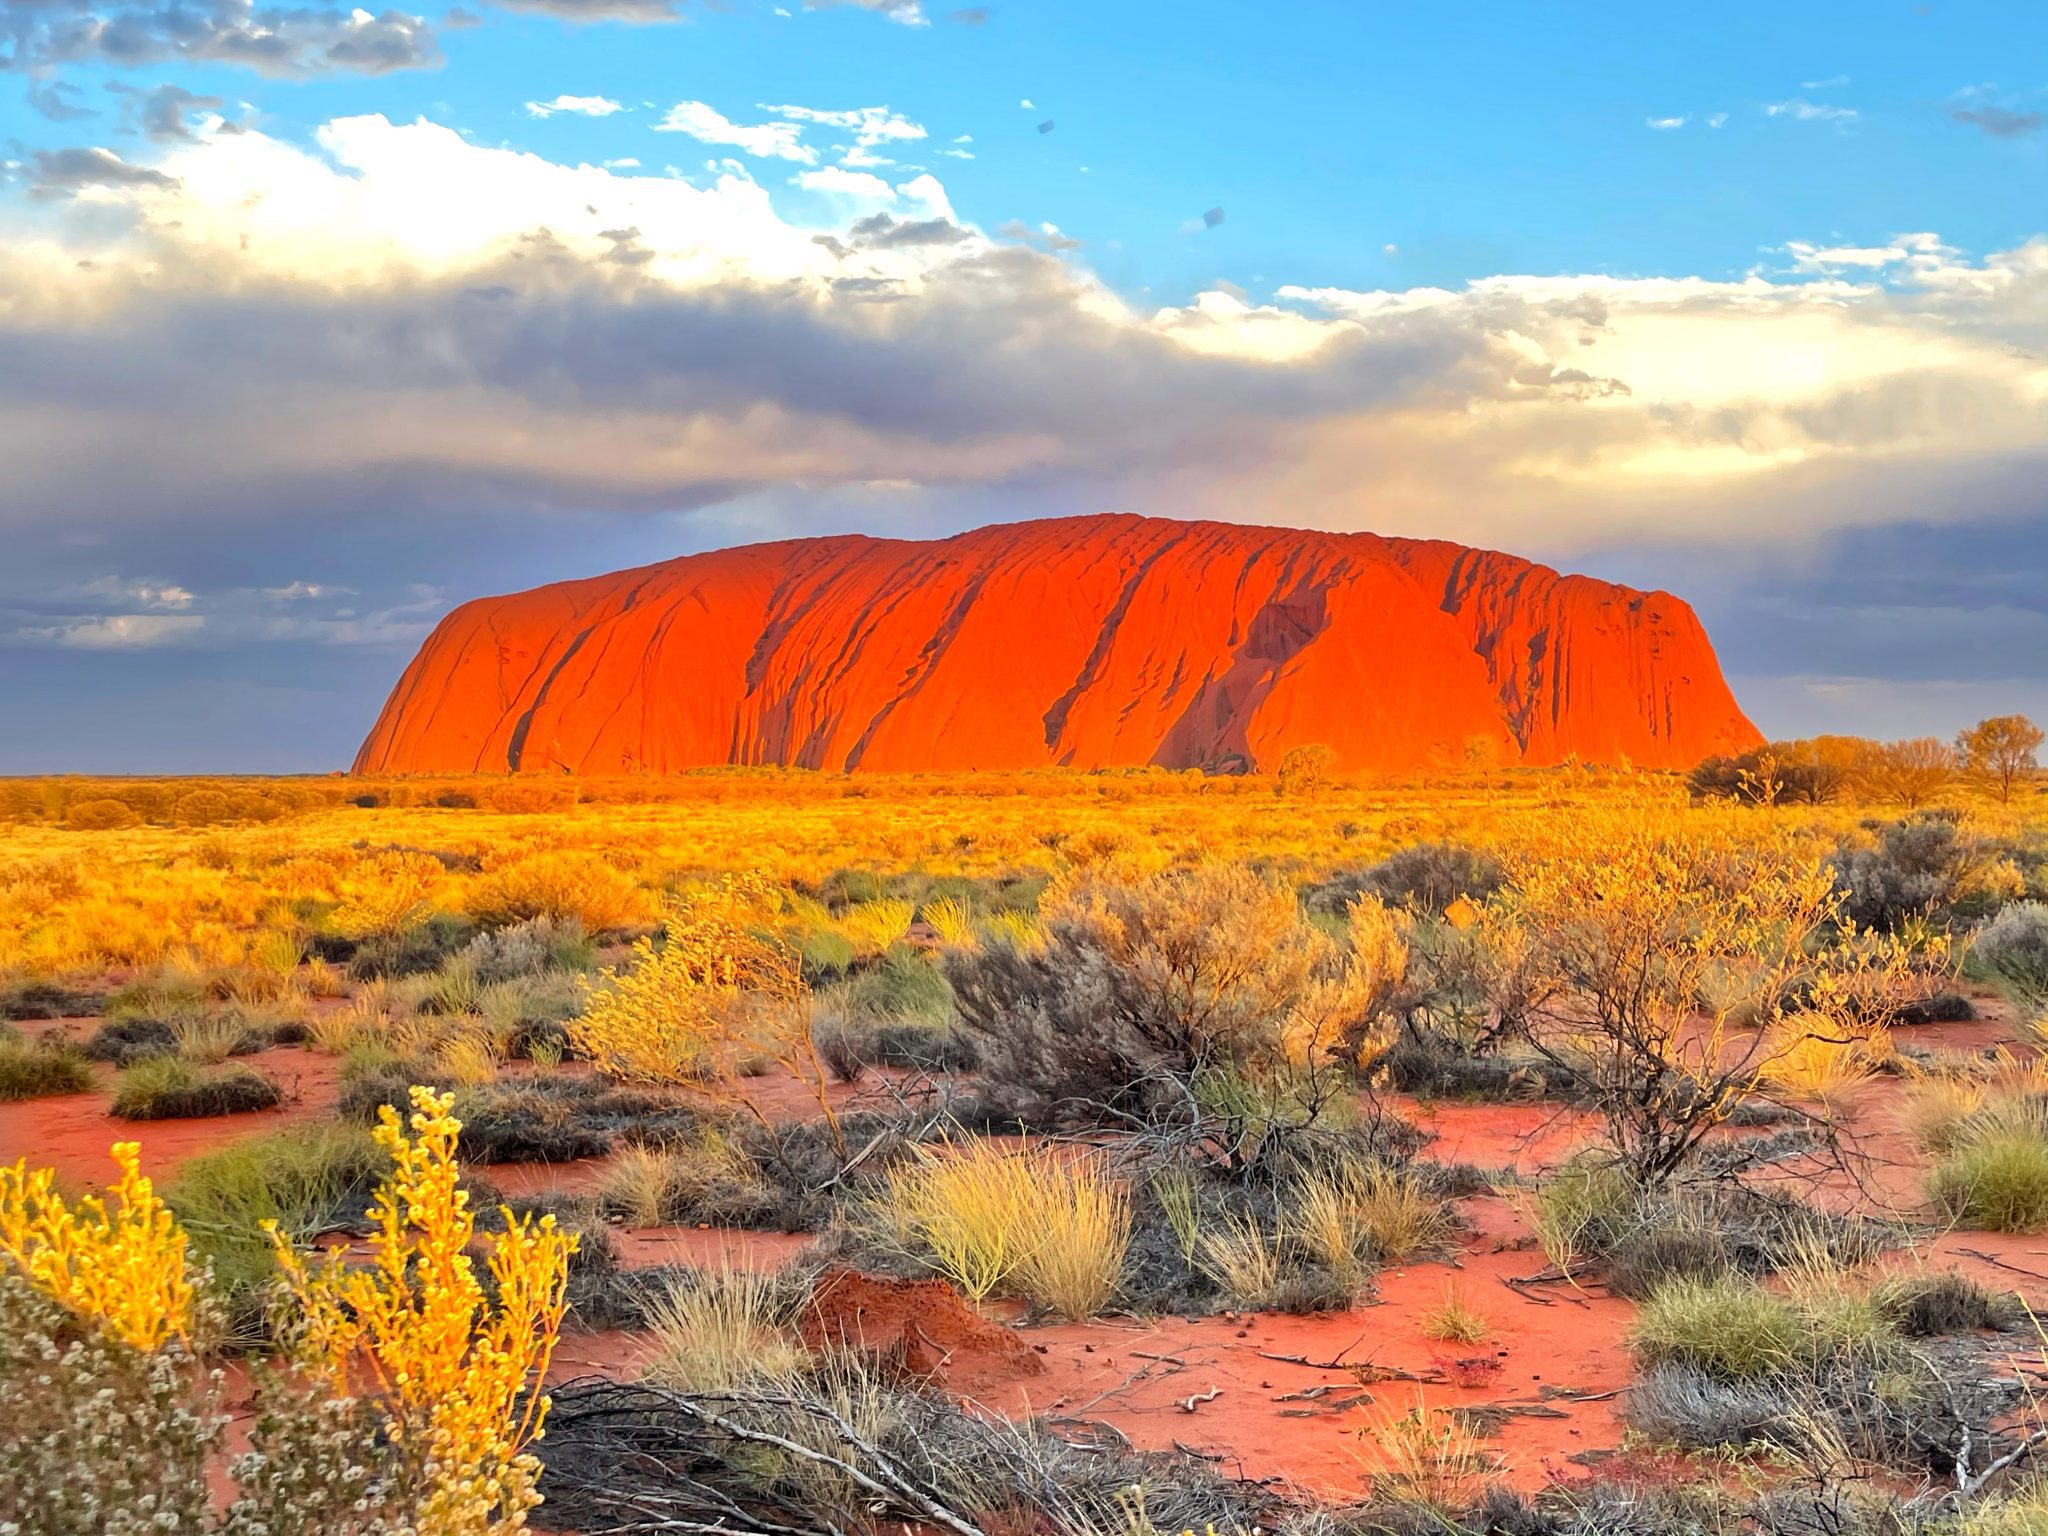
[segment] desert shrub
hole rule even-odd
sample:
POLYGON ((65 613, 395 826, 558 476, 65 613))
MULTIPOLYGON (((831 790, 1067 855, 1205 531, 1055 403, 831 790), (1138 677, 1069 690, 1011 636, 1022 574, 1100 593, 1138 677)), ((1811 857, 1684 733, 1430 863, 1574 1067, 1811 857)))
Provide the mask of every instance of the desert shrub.
POLYGON ((409 1121, 387 1112, 373 1134, 393 1168, 371 1207, 373 1262, 359 1267, 331 1253, 313 1269, 280 1237, 279 1267, 305 1322, 308 1351, 336 1397, 350 1396, 352 1374, 365 1359, 385 1389, 377 1403, 385 1442, 424 1529, 483 1531, 502 1519, 514 1528, 537 1502, 538 1462, 525 1447, 541 1430, 549 1402, 531 1387, 546 1375, 566 1303, 567 1267, 576 1243, 549 1218, 505 1221, 483 1239, 497 1303, 491 1308, 468 1252, 477 1235, 455 1158, 458 1133, 450 1098, 418 1089, 409 1121))
POLYGON ((71 829, 85 831, 103 831, 120 830, 138 825, 142 818, 124 800, 109 797, 73 801, 66 814, 65 822, 71 829))
POLYGON ((0 1102, 13 1102, 89 1091, 96 1085, 90 1061, 76 1050, 61 1044, 34 1044, 0 1039, 0 1102))
POLYGON ((177 1348, 143 1349, 99 1329, 79 1327, 78 1317, 18 1275, 0 1268, 0 1387, 14 1420, 0 1443, 0 1528, 43 1536, 143 1536, 161 1530, 206 1531, 212 1522, 206 1464, 226 1422, 204 1395, 192 1393, 192 1359, 177 1348))
POLYGON ((977 1140, 921 1155, 889 1175, 882 1216, 900 1237, 976 1302, 1003 1288, 1070 1320, 1084 1320, 1102 1309, 1118 1289, 1130 1235, 1130 1210, 1124 1188, 1096 1161, 1046 1148, 1013 1153, 977 1140))
POLYGON ((1431 916, 1440 916, 1460 898, 1476 902, 1486 901, 1503 885, 1505 876, 1498 858, 1482 850, 1451 843, 1423 843, 1404 848, 1356 875, 1341 876, 1318 887, 1311 894, 1311 904, 1341 912, 1356 896, 1368 894, 1431 916))
POLYGON ((588 991, 587 1007, 568 1027, 574 1048, 607 1075, 644 1082, 712 1084, 737 1076, 748 1058, 768 1054, 771 1041, 801 1037, 809 1050, 808 993, 794 951, 761 928, 776 907, 773 894, 760 880, 735 879, 677 902, 669 912, 661 945, 645 937, 636 942, 630 968, 605 967, 588 991))
POLYGON ((1292 1068, 1323 1075, 1340 1065, 1355 1071, 1375 1062, 1393 1036, 1385 1015, 1405 973, 1406 950, 1384 908, 1363 902, 1353 908, 1348 949, 1305 918, 1292 894, 1241 868, 1211 867, 1138 878, 1080 876, 1048 892, 1043 912, 1044 944, 1030 950, 1001 943, 945 952, 946 969, 961 1017, 983 1040, 986 1076, 1010 1093, 1024 1113, 1046 1119, 1087 1118, 1102 1106, 1123 1114, 1183 1111, 1196 1076, 1214 1070, 1245 1080, 1270 1079, 1292 1068))
POLYGON ((2048 1004, 2048 902, 2024 901, 2007 904, 1973 936, 1968 957, 1973 969, 2014 989, 2032 1005, 2048 1004))
POLYGON ((540 916, 478 934, 460 952, 480 984, 485 985, 538 975, 550 971, 581 971, 594 961, 595 949, 578 920, 540 916))
POLYGON ((647 895, 630 876, 595 854, 560 851, 529 856, 484 873, 467 886, 463 906, 478 923, 493 928, 545 918, 557 923, 576 922, 586 931, 599 932, 629 927, 645 920, 650 911, 647 895))
POLYGON ((1880 826, 1875 847, 1850 847, 1836 853, 1831 862, 1842 897, 1841 914, 1862 927, 1891 933, 1912 918, 1940 917, 1962 903, 1993 857, 1990 849, 1964 836, 1952 818, 1922 814, 1880 826))
POLYGON ((1987 1230, 2011 1232, 2048 1231, 2048 1142, 2037 1127, 2021 1126, 1987 1129, 1967 1135, 1930 1170, 1927 1179, 1928 1193, 1937 1210, 1948 1220, 1987 1230))
POLYGON ((186 1264, 187 1240, 140 1168, 138 1145, 116 1142, 110 1153, 121 1173, 109 1198, 92 1194, 71 1204, 58 1190, 52 1169, 29 1170, 24 1160, 0 1169, 0 1276, 21 1276, 59 1303, 134 1349, 148 1351, 191 1332, 195 1296, 186 1264))
POLYGON ((1744 1278, 1713 1279, 1676 1278, 1660 1285, 1645 1298, 1630 1334, 1630 1346, 1646 1367, 1680 1363, 1720 1381, 1750 1381, 1781 1373, 1790 1367, 1802 1346, 1802 1320, 1790 1303, 1744 1278))
MULTIPOLYGON (((1545 839, 1514 852, 1510 884, 1495 905, 1518 924, 1552 979, 1528 1014, 1527 1037, 1534 1049, 1574 1072, 1584 1095, 1603 1117, 1608 1143, 1638 1179, 1655 1184, 1675 1177, 1756 1086, 1758 1068, 1785 1044, 1783 1035, 1734 1030, 1738 1018, 1779 1020, 1778 1001, 1799 981, 1820 995, 1815 951, 1838 907, 1830 878, 1795 840, 1774 832, 1737 840, 1713 824, 1633 811, 1584 823, 1561 820, 1545 839)), ((1842 963, 1859 972, 1867 963, 1860 955, 1842 963)))
POLYGON ((133 1120, 199 1118, 275 1108, 283 1102, 284 1092, 275 1082, 247 1066, 202 1068, 178 1056, 147 1059, 125 1069, 118 1080, 110 1112, 118 1118, 133 1120))

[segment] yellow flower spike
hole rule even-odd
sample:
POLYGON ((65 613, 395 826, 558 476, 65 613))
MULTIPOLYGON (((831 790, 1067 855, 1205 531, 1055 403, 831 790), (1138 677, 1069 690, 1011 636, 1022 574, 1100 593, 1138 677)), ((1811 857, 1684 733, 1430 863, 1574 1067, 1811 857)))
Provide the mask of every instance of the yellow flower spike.
POLYGON ((504 1233, 491 1235, 488 1265, 500 1302, 491 1312, 468 1252, 476 1228, 455 1154, 461 1125, 452 1112, 453 1096, 415 1086, 407 1120, 387 1106, 373 1135, 393 1164, 370 1209, 375 1257, 370 1266, 350 1268, 334 1255, 312 1270, 273 1233, 284 1275, 306 1314, 308 1350, 342 1393, 352 1392, 351 1367, 367 1369, 392 1444, 400 1449, 418 1486, 417 1526, 441 1536, 491 1536, 520 1529, 535 1503, 538 1463, 522 1449, 541 1432, 547 1397, 533 1393, 515 1416, 522 1390, 547 1372, 565 1308, 568 1261, 577 1240, 557 1230, 553 1218, 515 1220, 506 1211, 504 1233))
POLYGON ((85 1196, 72 1208, 56 1191, 53 1169, 28 1170, 25 1159, 0 1170, 0 1259, 45 1293, 137 1348, 150 1351, 189 1331, 194 1295, 186 1264, 187 1238, 140 1170, 139 1144, 115 1143, 110 1154, 122 1173, 114 1188, 115 1207, 111 1214, 103 1197, 85 1196))

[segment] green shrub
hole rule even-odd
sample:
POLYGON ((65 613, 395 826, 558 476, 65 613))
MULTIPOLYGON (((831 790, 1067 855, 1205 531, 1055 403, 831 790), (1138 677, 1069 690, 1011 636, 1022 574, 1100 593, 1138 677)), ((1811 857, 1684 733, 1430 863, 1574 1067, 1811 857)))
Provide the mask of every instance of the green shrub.
POLYGON ((0 1040, 0 1102, 13 1102, 90 1091, 95 1083, 90 1061, 70 1046, 31 1044, 15 1040, 0 1040))
POLYGON ((855 976, 848 989, 847 999, 852 1011, 870 1018, 915 1019, 931 1024, 944 1024, 953 1014, 953 994, 938 966, 912 949, 900 946, 888 952, 882 963, 855 976))
POLYGON ((262 1225, 273 1220, 286 1240, 304 1244, 329 1227, 359 1223, 389 1162, 366 1129, 327 1125, 288 1130, 235 1143, 192 1159, 181 1171, 165 1198, 191 1238, 193 1260, 210 1265, 214 1289, 239 1332, 261 1321, 264 1289, 275 1274, 274 1248, 262 1225))
POLYGON ((1799 1356, 1806 1341, 1806 1327, 1791 1303, 1740 1277, 1706 1279, 1686 1277, 1668 1280, 1645 1299, 1631 1334, 1630 1344, 1644 1366, 1687 1364, 1713 1378, 1733 1381, 1752 1380, 1784 1372, 1799 1356))
POLYGON ((856 957, 855 946, 846 936, 833 929, 815 929, 804 934, 801 946, 801 962, 806 978, 814 982, 842 977, 852 966, 856 957))
POLYGON ((247 1066, 200 1067, 178 1056, 146 1060, 124 1070, 119 1080, 111 1113, 120 1119, 141 1120, 206 1117, 276 1108, 284 1099, 279 1085, 247 1066))

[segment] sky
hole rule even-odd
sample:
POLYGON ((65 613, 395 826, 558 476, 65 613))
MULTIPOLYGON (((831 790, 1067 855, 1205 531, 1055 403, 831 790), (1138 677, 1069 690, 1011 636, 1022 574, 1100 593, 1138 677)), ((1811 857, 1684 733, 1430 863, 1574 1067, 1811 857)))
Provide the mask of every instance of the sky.
POLYGON ((1701 612, 1739 698, 1767 734, 1946 735, 1990 712, 2048 712, 2048 9, 2034 0, 1727 0, 1714 7, 1482 0, 1460 4, 842 0, 474 0, 420 11, 217 0, 0 0, 0 719, 0 772, 312 772, 345 767, 415 645, 460 600, 739 542, 846 530, 919 537, 1030 517, 1109 510, 1451 538, 1686 597, 1701 612))

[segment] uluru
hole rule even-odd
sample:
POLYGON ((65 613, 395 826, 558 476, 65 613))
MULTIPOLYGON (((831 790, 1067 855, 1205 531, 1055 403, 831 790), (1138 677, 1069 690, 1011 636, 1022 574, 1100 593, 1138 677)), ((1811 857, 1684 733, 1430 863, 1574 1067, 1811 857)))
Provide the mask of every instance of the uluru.
POLYGON ((894 771, 1141 765, 1266 770, 1295 744, 1327 744, 1342 770, 1398 770, 1469 759, 1540 765, 1575 759, 1674 768, 1761 741, 1728 689, 1705 631, 1687 603, 1453 543, 1115 514, 999 525, 929 542, 842 535, 731 548, 462 604, 439 623, 398 682, 354 763, 360 773, 531 771, 596 775, 761 764, 894 771))

